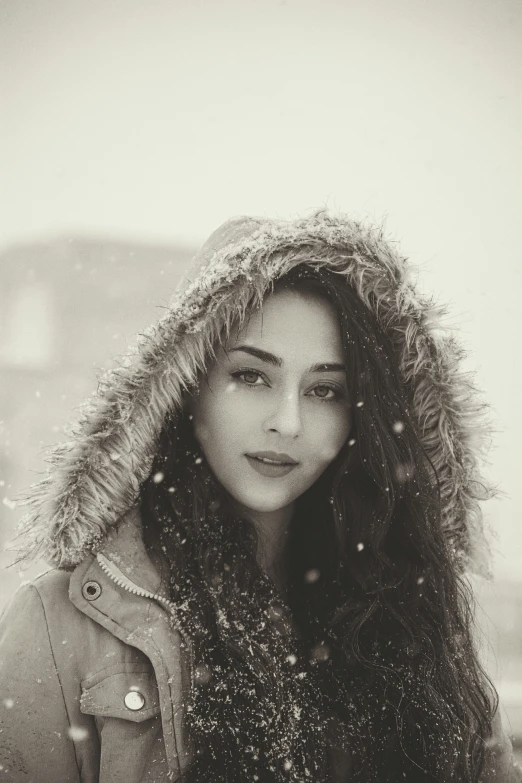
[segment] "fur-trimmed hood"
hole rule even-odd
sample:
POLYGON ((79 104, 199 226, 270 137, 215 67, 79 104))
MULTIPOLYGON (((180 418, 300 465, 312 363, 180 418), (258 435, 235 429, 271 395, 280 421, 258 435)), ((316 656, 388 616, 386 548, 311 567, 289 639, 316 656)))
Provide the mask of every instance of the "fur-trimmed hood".
POLYGON ((398 352, 401 373, 413 396, 413 414, 418 422, 427 454, 438 472, 443 508, 443 523, 462 568, 486 573, 488 548, 484 536, 479 501, 492 495, 479 473, 479 461, 489 444, 491 431, 486 407, 474 385, 472 376, 461 367, 465 351, 443 323, 445 308, 420 295, 415 286, 413 270, 378 228, 368 227, 344 215, 320 210, 309 217, 288 221, 240 217, 229 221, 212 234, 178 287, 166 315, 142 335, 121 366, 106 373, 93 397, 84 405, 79 422, 69 430, 70 440, 55 447, 48 455, 50 465, 47 475, 27 491, 22 501, 30 507, 21 523, 22 551, 25 557, 43 556, 50 564, 64 568, 76 566, 89 553, 101 548, 111 528, 136 503, 141 485, 149 474, 158 438, 166 415, 180 409, 183 391, 194 383, 212 355, 212 347, 222 330, 244 315, 248 302, 260 303, 271 282, 301 262, 292 250, 305 245, 311 250, 309 264, 330 268, 341 274, 374 313, 398 352))

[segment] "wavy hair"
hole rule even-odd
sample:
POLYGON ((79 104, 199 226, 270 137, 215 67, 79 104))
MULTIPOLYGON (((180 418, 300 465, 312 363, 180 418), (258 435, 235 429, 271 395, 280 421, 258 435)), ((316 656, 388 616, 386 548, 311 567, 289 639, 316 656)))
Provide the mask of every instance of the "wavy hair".
POLYGON ((164 555, 170 566, 170 590, 184 630, 192 641, 195 678, 186 702, 187 724, 196 755, 187 780, 202 783, 230 781, 334 781, 331 747, 350 752, 350 781, 477 781, 483 768, 485 742, 497 704, 496 692, 478 660, 473 640, 473 596, 442 528, 437 472, 422 447, 410 393, 400 376, 398 356, 387 334, 350 285, 337 272, 296 263, 292 271, 272 284, 272 293, 287 287, 307 295, 323 296, 335 305, 339 320, 354 418, 349 440, 315 484, 297 500, 284 555, 289 590, 283 596, 256 563, 257 537, 253 523, 234 514, 227 494, 211 473, 196 442, 190 417, 180 413, 165 422, 150 477, 142 486, 141 503, 146 545, 164 555))

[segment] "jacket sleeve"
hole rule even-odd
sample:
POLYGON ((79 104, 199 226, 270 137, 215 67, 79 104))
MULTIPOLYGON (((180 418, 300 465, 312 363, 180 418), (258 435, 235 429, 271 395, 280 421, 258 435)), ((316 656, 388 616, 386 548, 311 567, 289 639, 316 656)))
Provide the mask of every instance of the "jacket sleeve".
POLYGON ((492 722, 490 736, 486 743, 486 756, 484 769, 480 779, 480 783, 522 783, 522 768, 514 761, 512 743, 502 724, 500 710, 497 710, 492 722))
POLYGON ((44 608, 37 589, 31 584, 20 588, 0 616, 0 764, 2 768, 2 778, 17 783, 79 783, 80 777, 67 711, 49 637, 44 608))

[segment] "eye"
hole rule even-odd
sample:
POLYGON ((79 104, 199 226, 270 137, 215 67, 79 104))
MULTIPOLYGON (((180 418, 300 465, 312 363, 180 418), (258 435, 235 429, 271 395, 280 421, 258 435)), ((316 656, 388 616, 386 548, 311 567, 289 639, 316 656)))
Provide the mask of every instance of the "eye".
POLYGON ((231 374, 233 378, 240 378, 246 387, 260 386, 265 385, 256 383, 257 379, 262 379, 263 377, 262 373, 252 369, 246 369, 240 370, 231 374))
POLYGON ((321 384, 317 386, 311 391, 315 392, 318 390, 323 393, 314 396, 322 401, 332 401, 341 397, 342 395, 341 391, 335 387, 325 384, 321 384), (326 396, 323 392, 332 392, 332 396, 326 396))

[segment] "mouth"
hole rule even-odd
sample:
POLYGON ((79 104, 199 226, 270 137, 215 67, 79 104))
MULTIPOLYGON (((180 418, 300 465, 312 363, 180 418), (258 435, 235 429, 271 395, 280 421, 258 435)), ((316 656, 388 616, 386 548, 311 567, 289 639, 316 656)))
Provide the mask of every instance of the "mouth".
POLYGON ((276 478, 285 476, 298 466, 298 462, 286 462, 278 461, 265 457, 262 458, 247 454, 246 453, 245 457, 252 468, 259 474, 268 477, 276 478))
POLYGON ((299 463, 286 453, 264 452, 256 452, 247 454, 245 455, 251 458, 256 459, 266 464, 279 465, 296 465, 299 463))

